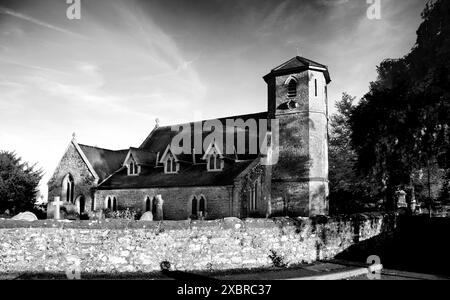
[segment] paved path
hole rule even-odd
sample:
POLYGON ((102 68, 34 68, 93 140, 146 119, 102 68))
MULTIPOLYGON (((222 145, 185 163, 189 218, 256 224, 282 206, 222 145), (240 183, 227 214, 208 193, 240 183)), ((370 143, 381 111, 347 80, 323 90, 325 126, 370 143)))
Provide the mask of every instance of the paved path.
MULTIPOLYGON (((387 270, 383 269, 381 273, 381 278, 379 279, 384 281, 389 280, 450 280, 450 278, 434 275, 418 273, 400 271, 396 270, 387 270)), ((346 280, 369 280, 367 276, 359 276, 355 277, 351 277, 346 280)))
MULTIPOLYGON (((306 280, 370 280, 368 275, 371 270, 381 272, 381 280, 448 280, 448 278, 433 275, 407 272, 392 270, 384 270, 381 265, 375 265, 370 267, 364 264, 335 260, 326 262, 318 262, 314 264, 295 267, 296 268, 284 269, 261 270, 251 271, 239 271, 225 272, 213 274, 195 274, 178 271, 166 272, 159 272, 148 274, 139 273, 127 274, 81 274, 81 279, 87 280, 92 279, 115 279, 124 280, 128 279, 141 280, 197 280, 201 281, 208 280, 306 280)), ((18 273, 16 274, 0 274, 0 280, 52 279, 63 280, 67 279, 66 274, 51 274, 47 273, 37 274, 18 273)))
MULTIPOLYGON (((341 261, 331 261, 329 262, 319 262, 314 264, 296 267, 291 269, 279 270, 261 271, 256 273, 252 272, 237 274, 218 275, 213 277, 220 280, 340 280, 352 277, 365 276, 369 273, 369 266, 365 264, 345 262, 341 261)), ((373 266, 374 270, 381 270, 383 266, 379 265, 373 266)))

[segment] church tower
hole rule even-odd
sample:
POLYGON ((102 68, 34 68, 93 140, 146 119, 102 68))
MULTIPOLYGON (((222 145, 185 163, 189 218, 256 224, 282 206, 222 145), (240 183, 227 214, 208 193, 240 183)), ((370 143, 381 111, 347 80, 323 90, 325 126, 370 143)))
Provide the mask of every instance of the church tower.
POLYGON ((279 119, 278 132, 271 130, 275 147, 278 139, 278 151, 278 160, 271 168, 271 184, 270 215, 276 215, 305 216, 328 215, 328 113, 327 86, 331 80, 326 66, 304 58, 297 56, 277 67, 264 77, 268 87, 268 109, 269 119, 279 119))

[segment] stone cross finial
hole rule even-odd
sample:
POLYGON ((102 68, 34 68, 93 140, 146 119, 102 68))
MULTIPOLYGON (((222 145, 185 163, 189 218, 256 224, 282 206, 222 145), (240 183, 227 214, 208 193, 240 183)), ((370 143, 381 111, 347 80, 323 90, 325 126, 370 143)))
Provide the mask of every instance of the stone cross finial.
POLYGON ((75 139, 76 135, 75 131, 74 133, 73 131, 72 138, 75 139))
POLYGON ((160 122, 159 118, 156 118, 155 121, 155 127, 158 128, 159 126, 159 122, 160 122))
POLYGON ((54 200, 52 204, 53 205, 55 206, 55 210, 54 217, 55 220, 59 220, 60 218, 60 208, 61 204, 64 204, 62 203, 64 202, 60 201, 60 197, 54 197, 54 200))

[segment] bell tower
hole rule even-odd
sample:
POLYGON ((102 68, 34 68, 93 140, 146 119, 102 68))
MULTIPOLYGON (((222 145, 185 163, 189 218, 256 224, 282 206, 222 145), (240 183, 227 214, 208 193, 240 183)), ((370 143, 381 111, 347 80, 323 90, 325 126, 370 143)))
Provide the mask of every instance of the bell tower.
POLYGON ((327 86, 331 81, 328 70, 326 66, 304 58, 297 56, 277 67, 264 77, 268 87, 268 114, 270 119, 279 119, 278 133, 273 129, 273 141, 278 141, 278 147, 273 148, 273 152, 278 150, 278 162, 271 167, 271 186, 270 215, 276 215, 305 216, 328 215, 328 113, 327 86))

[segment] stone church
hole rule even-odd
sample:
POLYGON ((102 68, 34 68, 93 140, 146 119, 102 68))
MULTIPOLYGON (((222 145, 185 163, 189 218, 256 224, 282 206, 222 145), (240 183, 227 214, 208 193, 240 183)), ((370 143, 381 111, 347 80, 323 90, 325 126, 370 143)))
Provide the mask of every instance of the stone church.
MULTIPOLYGON (((242 151, 227 152, 213 140, 205 150, 175 153, 171 145, 177 133, 171 126, 161 127, 157 124, 139 147, 122 150, 110 150, 78 143, 74 135, 48 184, 49 193, 48 218, 53 217, 56 206, 51 202, 59 198, 63 206, 73 206, 79 214, 104 210, 114 211, 128 209, 141 213, 152 210, 155 220, 212 219, 228 217, 264 217, 281 215, 302 216, 328 215, 328 110, 327 87, 331 80, 327 66, 302 57, 297 56, 273 69, 263 78, 268 86, 267 112, 229 117, 217 120, 227 129, 229 119, 238 124, 253 124, 261 120, 278 121, 276 130, 270 129, 265 140, 270 154, 278 156, 275 164, 262 163, 268 157, 262 153, 260 143, 256 152, 249 151, 248 142, 242 151)), ((183 125, 190 128, 205 124, 205 120, 183 125)), ((248 139, 252 132, 244 126, 245 135, 248 139)), ((238 128, 232 128, 233 135, 237 135, 238 128)), ((204 131, 200 138, 206 138, 204 131)))

